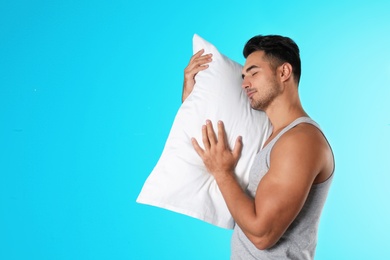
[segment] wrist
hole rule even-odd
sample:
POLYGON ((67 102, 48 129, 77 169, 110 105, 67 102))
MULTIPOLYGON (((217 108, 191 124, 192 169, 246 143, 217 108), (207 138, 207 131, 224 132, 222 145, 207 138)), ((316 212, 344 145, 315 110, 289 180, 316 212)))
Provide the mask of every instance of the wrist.
POLYGON ((215 172, 214 177, 218 185, 223 185, 230 182, 235 181, 235 176, 233 171, 224 170, 226 171, 221 171, 215 172))

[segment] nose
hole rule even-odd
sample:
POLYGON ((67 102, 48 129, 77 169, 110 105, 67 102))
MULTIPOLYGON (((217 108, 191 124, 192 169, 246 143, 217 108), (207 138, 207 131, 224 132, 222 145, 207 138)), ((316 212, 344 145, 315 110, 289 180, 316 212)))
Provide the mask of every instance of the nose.
POLYGON ((242 82, 242 86, 240 86, 244 89, 250 88, 251 85, 249 80, 244 78, 242 82))

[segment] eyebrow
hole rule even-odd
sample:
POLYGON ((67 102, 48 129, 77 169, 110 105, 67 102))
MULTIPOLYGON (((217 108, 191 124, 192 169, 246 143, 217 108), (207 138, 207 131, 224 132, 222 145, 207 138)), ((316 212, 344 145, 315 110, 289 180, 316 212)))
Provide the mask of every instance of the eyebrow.
MULTIPOLYGON (((255 69, 260 67, 256 65, 251 65, 251 66, 247 68, 245 72, 248 73, 250 70, 255 69)), ((243 73, 242 76, 243 80, 245 76, 243 73)))

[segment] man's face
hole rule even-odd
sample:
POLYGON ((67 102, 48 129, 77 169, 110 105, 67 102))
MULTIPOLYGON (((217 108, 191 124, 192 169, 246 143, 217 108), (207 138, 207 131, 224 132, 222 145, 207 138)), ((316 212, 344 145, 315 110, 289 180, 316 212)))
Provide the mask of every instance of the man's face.
POLYGON ((280 83, 278 83, 275 69, 273 69, 270 63, 265 56, 263 51, 256 51, 249 55, 246 60, 245 64, 242 71, 243 80, 242 87, 245 89, 253 109, 265 111, 276 97, 281 93, 281 87, 280 83))

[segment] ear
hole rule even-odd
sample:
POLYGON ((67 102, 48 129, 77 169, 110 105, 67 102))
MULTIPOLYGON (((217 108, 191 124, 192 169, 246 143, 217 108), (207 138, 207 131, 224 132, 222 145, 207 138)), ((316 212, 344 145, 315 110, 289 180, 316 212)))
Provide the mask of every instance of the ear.
POLYGON ((286 62, 287 63, 283 63, 280 67, 280 75, 282 82, 284 82, 290 79, 291 77, 292 79, 292 68, 291 64, 290 64, 286 62))

